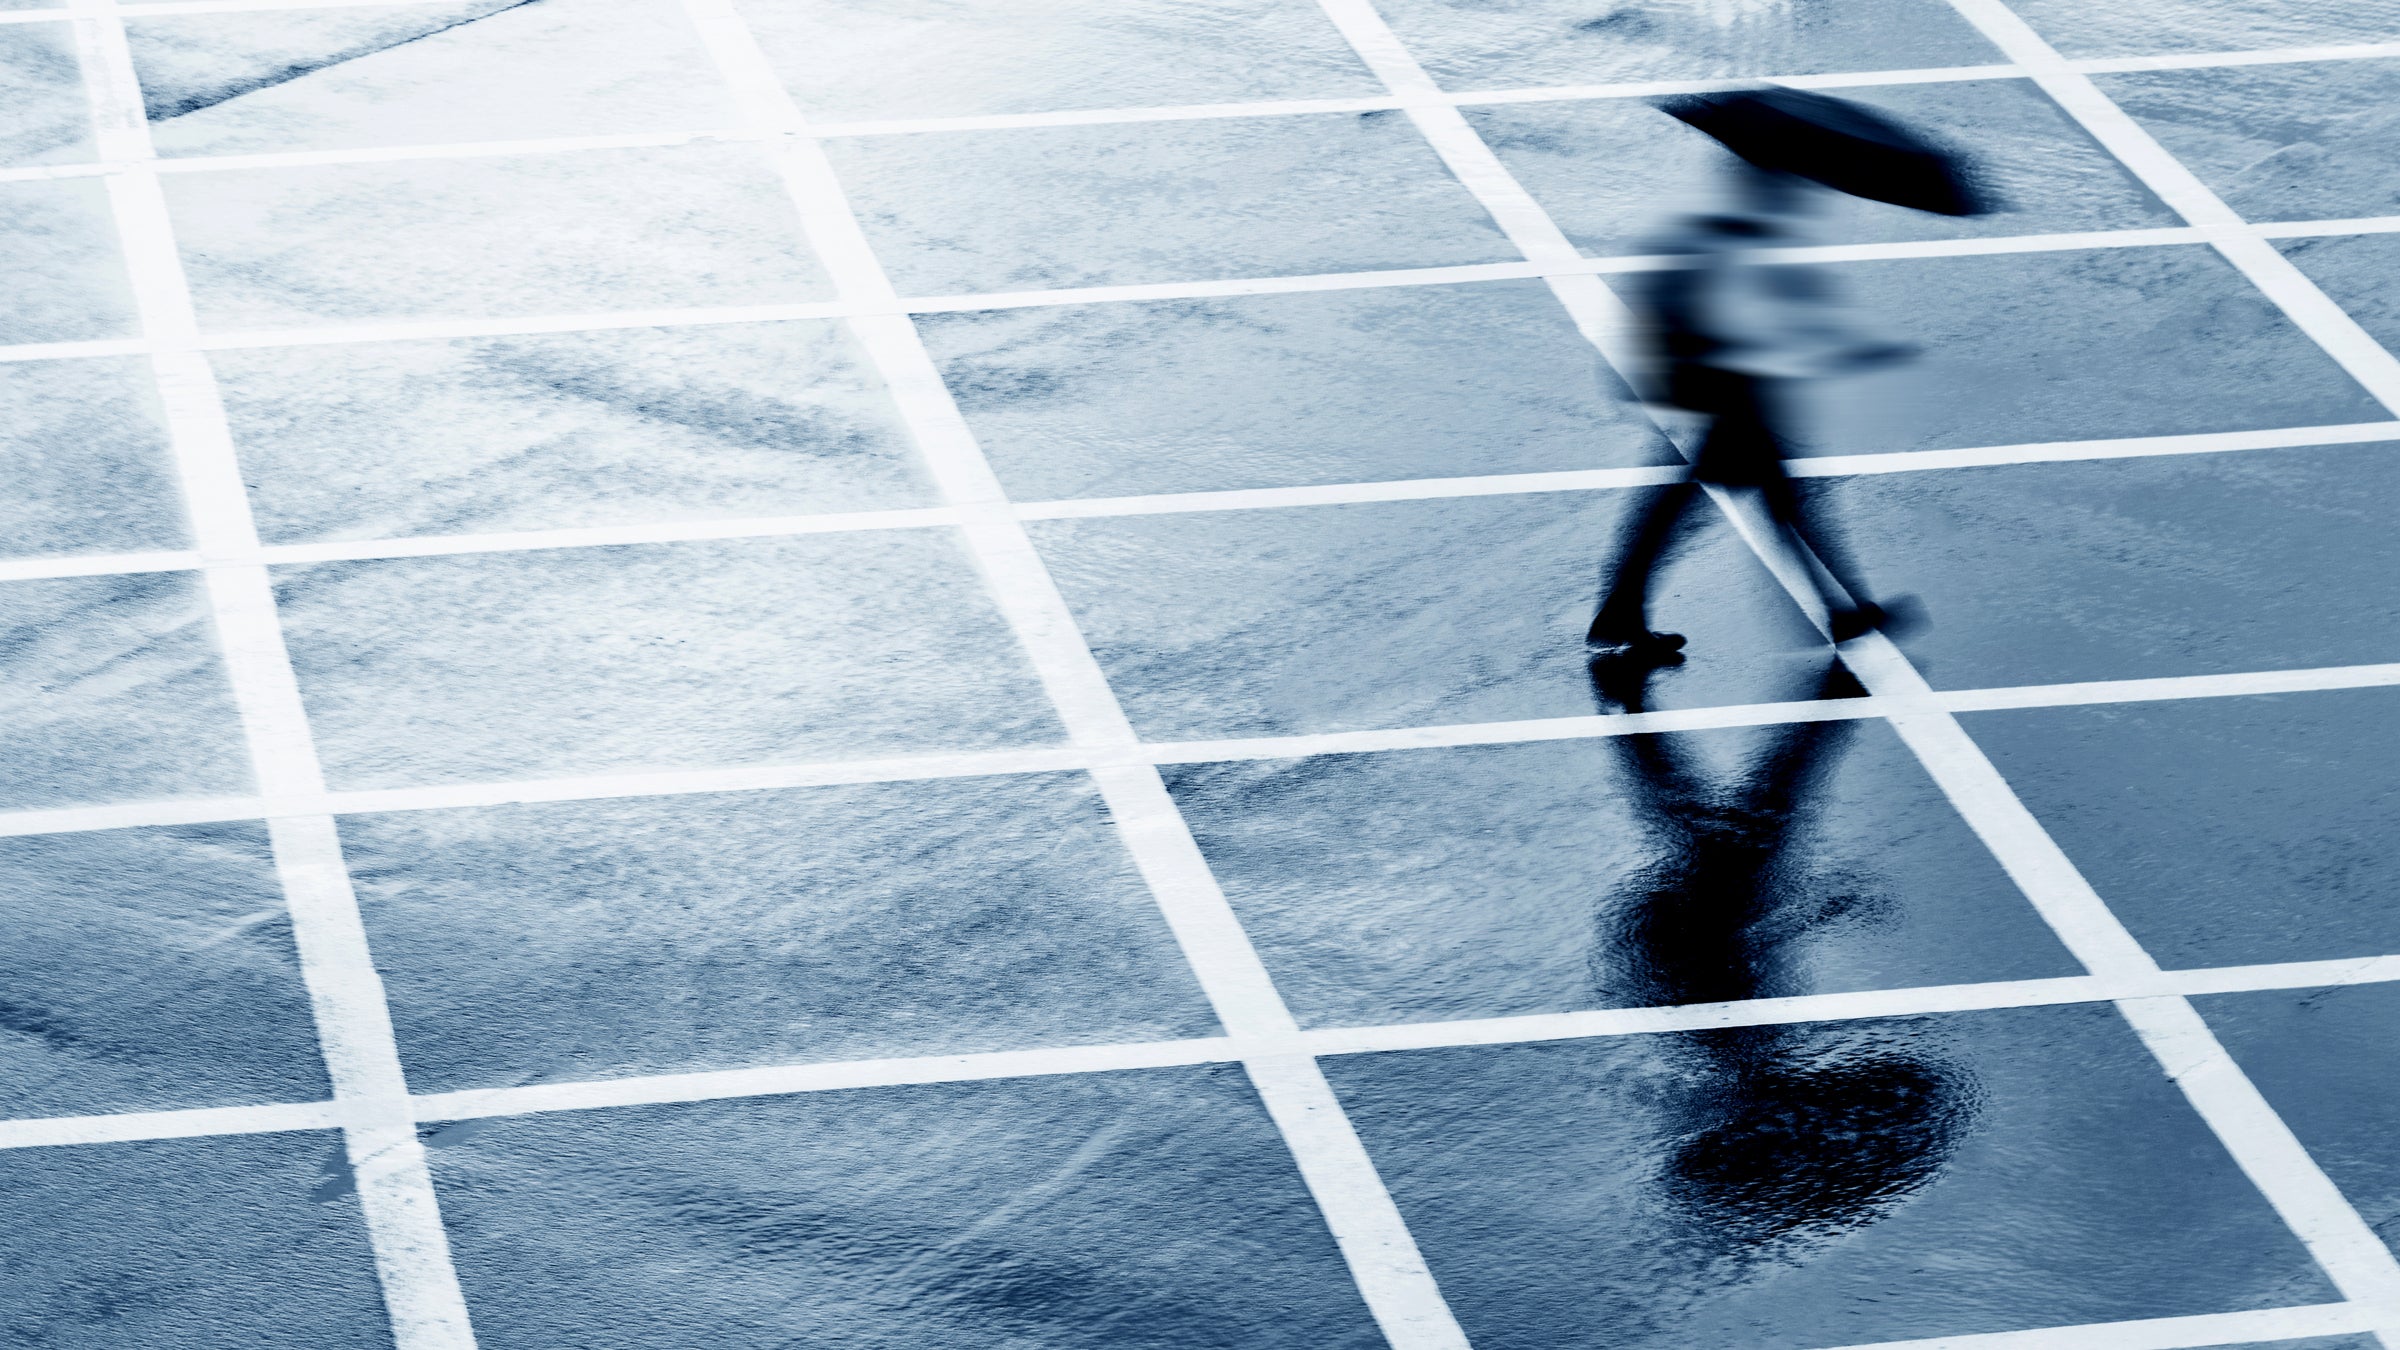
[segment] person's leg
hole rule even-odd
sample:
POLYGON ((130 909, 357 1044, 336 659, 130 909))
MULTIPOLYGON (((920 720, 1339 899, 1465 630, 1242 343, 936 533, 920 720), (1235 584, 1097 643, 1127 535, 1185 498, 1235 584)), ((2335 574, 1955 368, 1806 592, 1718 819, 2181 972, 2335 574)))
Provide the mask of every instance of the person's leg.
MULTIPOLYGON (((1851 607, 1871 603, 1871 597, 1838 526, 1807 508, 1792 479, 1780 471, 1760 485, 1763 504, 1788 543, 1808 550, 1848 595, 1851 607)), ((1846 608, 1831 597, 1825 597, 1829 610, 1846 608)))
POLYGON ((1758 381, 1753 390, 1751 407, 1760 440, 1771 451, 1757 460, 1755 481, 1767 512, 1787 545, 1797 554, 1806 550, 1847 594, 1847 600, 1821 595, 1828 609, 1833 640, 1840 644, 1886 624, 1886 612, 1873 598, 1838 525, 1821 513, 1809 509, 1784 465, 1787 447, 1778 429, 1783 416, 1783 391, 1771 381, 1758 381))
MULTIPOLYGON (((1698 493, 1698 485, 1687 479, 1656 491, 1646 504, 1605 583, 1604 594, 1586 638, 1597 644, 1640 645, 1654 641, 1647 619, 1647 589, 1651 576, 1675 540, 1698 493)), ((1672 638, 1670 649, 1682 645, 1679 636, 1660 633, 1654 639, 1661 644, 1672 638)))

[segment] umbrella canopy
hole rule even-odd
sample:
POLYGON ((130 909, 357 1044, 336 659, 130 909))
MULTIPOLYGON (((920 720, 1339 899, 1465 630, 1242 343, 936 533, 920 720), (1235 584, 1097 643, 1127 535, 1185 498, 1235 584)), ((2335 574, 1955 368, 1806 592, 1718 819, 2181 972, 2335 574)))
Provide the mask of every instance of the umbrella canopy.
POLYGON ((1797 175, 1852 195, 1942 215, 1978 215, 1998 209, 1996 197, 1973 182, 1971 167, 1961 154, 1880 112, 1852 102, 1798 90, 1773 88, 1672 98, 1658 103, 1660 109, 1720 141, 1731 151, 1760 168, 1797 175))

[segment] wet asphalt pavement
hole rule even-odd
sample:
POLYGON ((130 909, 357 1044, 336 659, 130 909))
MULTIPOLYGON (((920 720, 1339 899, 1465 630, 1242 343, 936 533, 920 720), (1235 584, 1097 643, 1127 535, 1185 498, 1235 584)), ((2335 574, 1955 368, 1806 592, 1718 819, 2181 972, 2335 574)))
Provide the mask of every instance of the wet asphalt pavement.
POLYGON ((66 1349, 861 1350, 1765 1350, 2400 1346, 2400 534, 2400 299, 2399 0, 449 0, 0 5, 0 923, 0 1345, 66 1349), (1838 663, 1766 560, 1719 518, 1672 559, 1652 599, 1690 658, 1641 680, 1590 668, 1581 638, 1607 544, 1682 459, 1609 362, 1609 297, 1725 154, 1644 100, 1696 82, 1802 76, 1975 149, 2010 210, 1955 221, 1852 201, 1822 221, 1828 271, 1924 359, 1811 391, 1801 486, 1883 588, 1920 597, 1932 625, 1838 663))

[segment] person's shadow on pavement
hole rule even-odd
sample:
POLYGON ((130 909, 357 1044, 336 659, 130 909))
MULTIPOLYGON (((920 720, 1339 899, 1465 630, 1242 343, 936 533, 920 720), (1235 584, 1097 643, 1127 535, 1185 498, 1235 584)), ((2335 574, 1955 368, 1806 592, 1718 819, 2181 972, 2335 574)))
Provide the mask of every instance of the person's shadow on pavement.
MULTIPOLYGON (((1825 1022, 1715 1028, 1672 1037, 1673 1085, 1661 1119, 1657 1199, 1713 1284, 1721 1284, 1756 1266, 1797 1260, 1825 1241, 1875 1222, 1936 1179, 1977 1115, 1977 1089, 1968 1070, 1929 1051, 1891 1022, 1825 1022)), ((1797 988, 1789 965, 1794 939, 1827 911, 1810 891, 1806 861, 1786 858, 1788 844, 1822 802, 1827 780, 1859 728, 1841 719, 1784 724, 1731 782, 1708 775, 1688 741, 1675 733, 1609 736, 1638 818, 1666 848, 1624 904, 1620 890, 1604 912, 1592 973, 1614 1000, 1652 1006, 1741 1002, 1797 988)), ((1591 666, 1596 698, 1631 712, 1642 712, 1647 672, 1603 659, 1591 666)), ((1830 661, 1816 683, 1819 700, 1863 695, 1849 671, 1830 661)))

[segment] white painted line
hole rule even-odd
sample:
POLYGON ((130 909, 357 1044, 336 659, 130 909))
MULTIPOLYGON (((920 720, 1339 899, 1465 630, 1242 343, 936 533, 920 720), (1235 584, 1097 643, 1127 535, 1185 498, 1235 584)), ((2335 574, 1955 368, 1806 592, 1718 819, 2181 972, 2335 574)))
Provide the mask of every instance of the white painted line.
POLYGON ((2258 991, 2362 985, 2400 981, 2400 954, 2370 957, 2168 971, 2155 994, 2194 997, 2258 991))
POLYGON ((459 535, 425 536, 262 546, 259 560, 275 565, 482 553, 532 551, 768 537, 786 537, 824 533, 940 527, 960 524, 958 513, 946 506, 806 515, 657 521, 634 524, 459 535))
POLYGON ((558 802, 1107 769, 1130 766, 1261 760, 1483 745, 1502 745, 1823 721, 2314 692, 2400 686, 2400 664, 2368 665, 1876 695, 1857 699, 1698 707, 1650 712, 1130 745, 1047 746, 894 756, 885 758, 621 772, 590 776, 479 782, 252 797, 174 799, 0 812, 0 837, 282 817, 471 808, 533 802, 558 802))
POLYGON ((0 812, 0 837, 5 837, 263 819, 271 814, 270 803, 259 797, 218 797, 113 803, 0 812))
POLYGON ((807 133, 822 139, 1146 123, 1150 122, 1355 113, 1396 109, 1402 102, 1383 96, 1108 108, 912 119, 895 119, 813 123, 807 133))
POLYGON ((2400 232, 2400 216, 2379 216, 2335 220, 2288 222, 2257 222, 2248 226, 2248 232, 2262 238, 2298 238, 2400 232))
MULTIPOLYGON (((1072 305, 1215 298, 1543 279, 1587 286, 1590 276, 1663 270, 1685 265, 1679 257, 1635 255, 1591 258, 1553 251, 1548 261, 1501 262, 1418 269, 1248 277, 945 296, 510 316, 439 316, 205 334, 196 345, 209 351, 413 340, 451 340, 576 331, 829 319, 879 314, 926 314, 1072 305)), ((2400 232, 2400 216, 2339 220, 2183 227, 1818 246, 1761 252, 1768 262, 1862 262, 2214 243, 2225 240, 2400 232)), ((152 346, 139 338, 0 345, 0 363, 147 353, 152 346)))
POLYGON ((1221 278, 1205 280, 1066 288, 1045 291, 999 292, 902 300, 896 308, 912 314, 980 311, 1030 307, 1213 298, 1426 285, 1441 285, 1527 279, 1543 275, 1540 266, 1523 262, 1500 262, 1439 267, 1337 273, 1221 278))
POLYGON ((1590 1039, 1815 1022, 1891 1018, 2104 1001, 2110 995, 2108 983, 2086 975, 2045 979, 1650 1008, 1588 1010, 1498 1018, 1325 1029, 1303 1033, 1302 1043, 1317 1054, 1353 1054, 1590 1039))
POLYGON ((1847 1347, 1843 1350, 2174 1350, 2338 1335, 2366 1330, 2374 1324, 2371 1311, 2355 1304, 2341 1303, 2165 1318, 2007 1332, 1948 1336, 1847 1347))
POLYGON ((0 24, 71 21, 77 12, 71 9, 35 9, 31 10, 0 11, 0 24))
POLYGON ((2122 999, 2119 1008, 2260 1191, 2347 1298, 2383 1309, 2377 1330, 2388 1334, 2400 1329, 2400 1262, 2310 1155, 2184 997, 2122 999))
POLYGON ((115 163, 89 163, 65 165, 20 165, 0 168, 0 183, 37 182, 98 177, 122 171, 127 166, 115 163))
POLYGON ((1488 476, 1245 489, 1109 498, 1089 498, 1020 503, 1013 508, 1019 519, 1061 519, 1359 504, 1534 493, 1617 489, 1659 485, 1680 477, 1680 466, 1576 470, 1488 476))
MULTIPOLYGON (((1754 261, 1771 265, 1875 262, 2124 248, 2145 248, 2210 243, 2219 238, 2248 231, 2246 226, 2199 227, 2190 225, 2095 231, 1960 237, 1874 243, 1833 244, 1757 249, 1751 255, 1754 261)), ((1688 265, 1687 259, 1671 256, 1630 256, 1594 260, 1584 269, 1604 274, 1669 270, 1688 265)))
POLYGON ((327 794, 321 809, 343 815, 515 804, 743 791, 1069 771, 1084 768, 1097 758, 1085 750, 1066 747, 1032 747, 1023 749, 900 756, 880 759, 620 773, 540 780, 357 790, 327 794))
POLYGON ((1163 1042, 1059 1047, 983 1053, 832 1062, 591 1081, 549 1083, 420 1095, 411 1104, 418 1121, 438 1121, 882 1087, 1114 1071, 1232 1061, 1238 1056, 1232 1041, 1220 1037, 1163 1042))
POLYGON ((2400 684, 2400 662, 2352 666, 2259 671, 2225 674, 2082 682, 2011 688, 1946 691, 1933 694, 1929 701, 1944 712, 1957 712, 2224 697, 2237 697, 2383 687, 2400 684))
MULTIPOLYGON (((406 1106, 407 1094, 385 1005, 329 815, 270 820, 273 853, 328 1073, 343 1114, 344 1140, 398 1350, 470 1350, 474 1344, 428 1175, 406 1106)), ((255 554, 259 546, 213 376, 198 351, 192 305, 159 181, 144 163, 107 179, 109 200, 138 306, 197 549, 203 556, 255 554)), ((263 796, 321 795, 324 786, 263 565, 208 570, 203 576, 228 680, 263 796)), ((119 15, 109 0, 79 0, 75 30, 103 155, 142 162, 149 154, 148 130, 119 15)))
MULTIPOLYGON (((429 1122, 920 1084, 1105 1072, 1185 1065, 1663 1034, 1738 1027, 1897 1018, 2090 1003, 2400 982, 2400 954, 2348 959, 2173 971, 2124 977, 2074 976, 1648 1008, 1602 1009, 1491 1018, 1330 1028, 1154 1042, 1054 1046, 1006 1051, 777 1065, 747 1069, 542 1083, 416 1095, 406 1104, 414 1121, 429 1122)), ((0 1121, 0 1149, 329 1128, 388 1110, 388 1103, 335 1101, 0 1121)))
POLYGON ((2066 63, 2076 72, 2089 74, 2232 67, 2257 65, 2338 61, 2400 57, 2400 42, 2341 44, 2215 52, 2076 59, 2066 63))
POLYGON ((357 7, 403 4, 455 4, 458 0, 161 0, 157 2, 121 3, 116 10, 125 18, 146 18, 258 11, 357 7))
MULTIPOLYGON (((206 335, 197 344, 204 350, 229 350, 396 341, 445 340, 650 327, 676 327, 839 318, 855 309, 829 301, 745 306, 690 307, 644 310, 487 317, 448 316, 323 325, 289 329, 227 331, 206 335)), ((7 359, 8 349, 0 349, 0 359, 7 359)))
POLYGON ((336 1128, 342 1123, 340 1107, 329 1102, 175 1110, 36 1119, 0 1120, 0 1149, 66 1146, 232 1135, 242 1135, 336 1128))
POLYGON ((2349 959, 2104 976, 2088 975, 1632 1009, 1597 1009, 1506 1017, 1312 1030, 1300 1033, 1299 1044, 1314 1054, 1337 1055, 1671 1033, 1786 1024, 1914 1017, 2119 1000, 2333 987, 2400 982, 2400 955, 2349 959))
POLYGON ((1203 741, 1146 743, 1141 750, 1154 763, 1204 763, 1486 745, 1502 745, 1808 722, 1876 718, 1934 705, 1867 698, 1746 705, 1729 705, 1628 714, 1600 715, 1203 741))
MULTIPOLYGON (((970 518, 953 506, 933 506, 811 515, 656 521, 605 526, 266 545, 249 554, 188 551, 108 555, 56 555, 0 560, 0 582, 185 570, 209 566, 277 565, 802 535, 821 533, 962 526, 970 518)), ((1655 466, 1229 490, 1009 503, 1006 510, 1018 520, 1068 519, 1366 504, 1504 495, 1610 490, 1660 485, 1679 477, 1679 467, 1655 466)), ((1793 476, 1814 478, 2400 441, 2400 421, 1820 457, 1792 461, 1793 476)))
POLYGON ((50 555, 0 560, 0 582, 190 570, 202 566, 203 558, 195 551, 112 554, 50 555))
POLYGON ((755 135, 720 129, 696 129, 690 131, 341 148, 232 155, 168 156, 155 161, 155 170, 171 175, 427 160, 461 160, 634 149, 671 148, 694 144, 757 139, 755 135))
POLYGON ((1389 1345, 1396 1350, 1442 1347, 1466 1350, 1468 1342, 1438 1288, 1403 1218, 1315 1058, 1305 1055, 1245 1058, 1244 1069, 1290 1147, 1304 1180, 1318 1204, 1389 1345))
POLYGON ((2400 440, 2400 421, 2241 431, 1855 455, 1814 457, 1792 461, 1789 466, 1794 477, 1828 477, 2195 454, 2206 454, 2353 444, 2400 440))
POLYGON ((2022 73, 2009 64, 1703 79, 1641 81, 1569 86, 1543 86, 1450 92, 1434 100, 1464 107, 1541 102, 1652 98, 1753 88, 1763 84, 1820 89, 1962 82, 2021 77, 2022 73))

